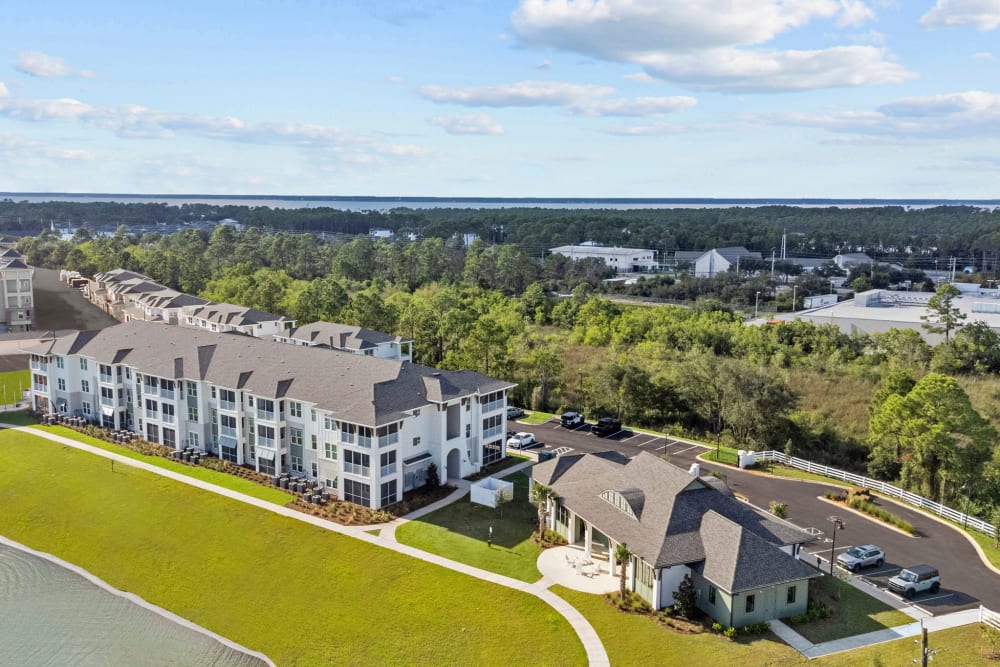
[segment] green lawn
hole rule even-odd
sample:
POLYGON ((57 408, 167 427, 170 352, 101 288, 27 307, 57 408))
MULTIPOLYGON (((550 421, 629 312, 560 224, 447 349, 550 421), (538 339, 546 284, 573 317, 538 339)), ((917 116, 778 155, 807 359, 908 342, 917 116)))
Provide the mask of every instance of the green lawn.
POLYGON ((775 665, 799 665, 808 662, 801 655, 772 635, 733 642, 714 634, 685 635, 663 627, 647 617, 620 612, 605 601, 602 596, 578 592, 554 585, 551 590, 579 610, 593 626, 604 644, 612 665, 618 667, 656 665, 775 665))
POLYGON ((0 534, 73 562, 109 582, 249 647, 264 652, 279 665, 398 664, 508 665, 513 664, 578 665, 585 663, 585 651, 565 619, 536 598, 484 582, 371 545, 135 469, 110 470, 106 460, 20 432, 2 431, 0 435, 0 534))
POLYGON ((697 457, 706 461, 719 463, 732 466, 738 466, 738 450, 725 446, 721 446, 718 450, 713 445, 712 449, 707 451, 697 457))
POLYGON ((555 417, 554 414, 536 411, 527 414, 523 417, 517 420, 518 421, 527 424, 541 424, 555 417))
POLYGON ((25 369, 0 373, 0 404, 8 405, 16 403, 21 400, 24 389, 29 389, 31 380, 30 375, 30 370, 25 369))
POLYGON ((531 539, 532 533, 537 530, 538 520, 537 510, 528 501, 528 477, 521 472, 506 478, 515 483, 514 500, 504 505, 501 510, 475 504, 467 497, 416 520, 405 523, 396 529, 396 537, 399 542, 467 564, 528 582, 534 582, 542 577, 536 565, 541 549, 531 539), (491 548, 487 543, 489 528, 493 525, 493 543, 491 548))
POLYGON ((854 635, 867 633, 913 622, 912 618, 902 612, 892 608, 873 597, 834 577, 825 574, 822 578, 809 580, 809 597, 821 600, 835 612, 829 618, 811 622, 791 625, 794 630, 813 643, 820 643, 854 635))
MULTIPOLYGON (((72 439, 111 452, 210 483, 282 506, 290 502, 296 497, 280 489, 261 485, 236 476, 206 468, 186 465, 162 457, 145 455, 119 445, 86 435, 67 427, 34 425, 34 428, 72 439)), ((1 423, 4 416, 0 415, 1 423)))
MULTIPOLYGON (((868 666, 875 667, 920 664, 920 646, 914 643, 914 638, 905 638, 865 648, 820 658, 809 663, 818 667, 849 667, 868 666)), ((982 638, 979 623, 931 633, 928 642, 929 649, 941 651, 931 665, 967 666, 974 665, 986 665, 992 663, 982 653, 985 643, 982 638)))

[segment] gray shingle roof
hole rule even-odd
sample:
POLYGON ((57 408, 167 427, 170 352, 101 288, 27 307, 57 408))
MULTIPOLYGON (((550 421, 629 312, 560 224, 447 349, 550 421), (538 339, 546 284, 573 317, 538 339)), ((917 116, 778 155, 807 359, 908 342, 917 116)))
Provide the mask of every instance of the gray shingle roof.
POLYGON ((208 300, 195 296, 169 289, 166 290, 148 293, 136 298, 136 302, 145 306, 155 308, 176 308, 184 306, 201 305, 209 303, 208 300))
POLYGON ((362 350, 373 348, 382 343, 394 342, 399 343, 410 340, 397 336, 361 327, 329 322, 320 321, 301 326, 288 333, 288 337, 315 345, 333 348, 345 348, 362 350))
POLYGON ((80 332, 35 346, 29 351, 38 354, 82 354, 104 364, 121 363, 134 367, 139 372, 172 379, 204 380, 223 387, 240 388, 262 397, 294 399, 312 403, 344 420, 370 426, 377 426, 397 421, 413 409, 478 393, 482 394, 510 388, 515 384, 469 371, 441 371, 418 364, 300 346, 274 344, 253 337, 135 321, 94 332, 80 332))
POLYGON ((235 326, 246 326, 264 322, 281 321, 292 321, 285 317, 272 314, 256 309, 232 304, 207 302, 202 306, 193 308, 186 313, 191 316, 200 318, 214 323, 235 326))
POLYGON ((564 505, 618 542, 625 542, 634 553, 655 567, 694 563, 722 555, 713 553, 717 543, 710 537, 706 545, 703 518, 711 512, 724 517, 777 553, 779 546, 802 543, 812 539, 808 534, 794 526, 758 510, 716 489, 712 483, 692 476, 687 472, 651 454, 644 452, 625 463, 596 455, 568 455, 540 463, 533 468, 533 480, 553 488, 564 505), (643 494, 636 520, 602 498, 601 492, 612 490, 621 494, 635 511, 638 490, 643 494))

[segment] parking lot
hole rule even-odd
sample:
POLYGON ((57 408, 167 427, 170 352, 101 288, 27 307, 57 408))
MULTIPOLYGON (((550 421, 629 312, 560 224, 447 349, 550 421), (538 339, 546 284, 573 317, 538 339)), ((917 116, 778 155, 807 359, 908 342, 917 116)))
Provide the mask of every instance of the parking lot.
POLYGON ((875 544, 886 550, 886 561, 882 567, 862 569, 856 575, 869 584, 885 589, 889 578, 905 567, 921 563, 933 564, 941 572, 941 588, 936 594, 920 593, 911 601, 905 601, 935 615, 983 605, 1000 610, 1000 577, 984 565, 972 545, 954 530, 904 505, 880 501, 888 510, 910 522, 916 528, 917 537, 910 537, 875 520, 822 500, 822 494, 837 487, 820 483, 809 483, 742 471, 696 460, 707 447, 669 437, 624 430, 607 438, 598 438, 590 432, 591 424, 584 424, 574 429, 563 428, 556 419, 540 424, 534 425, 510 422, 509 431, 530 431, 543 445, 537 449, 559 455, 589 453, 613 450, 632 458, 644 450, 659 456, 666 454, 672 463, 686 469, 697 461, 704 474, 715 470, 725 478, 730 489, 758 507, 766 508, 772 500, 788 503, 788 520, 817 535, 815 542, 804 545, 802 559, 829 571, 832 525, 829 519, 836 515, 844 521, 846 528, 837 531, 834 557, 855 545, 875 544))

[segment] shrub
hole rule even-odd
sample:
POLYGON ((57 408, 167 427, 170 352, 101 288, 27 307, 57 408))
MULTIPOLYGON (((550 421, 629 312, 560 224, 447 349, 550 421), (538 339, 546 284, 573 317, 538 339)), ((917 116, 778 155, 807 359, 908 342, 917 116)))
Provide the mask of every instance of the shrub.
POLYGON ((787 511, 788 507, 787 503, 776 501, 771 501, 769 507, 771 513, 775 516, 782 519, 787 519, 787 511))
POLYGON ((718 634, 722 633, 724 629, 724 627, 721 623, 717 622, 714 622, 711 627, 712 631, 718 634))
POLYGON ((692 618, 697 608, 697 593, 690 575, 686 574, 680 583, 678 589, 674 595, 675 602, 674 607, 677 614, 688 619, 692 618))
POLYGON ((631 613, 648 614, 651 612, 651 608, 647 602, 636 593, 631 591, 626 591, 626 595, 623 599, 618 592, 605 593, 605 598, 620 610, 631 613))
POLYGON ((839 492, 824 492, 824 498, 837 502, 845 502, 847 498, 846 494, 839 492))
POLYGON ((736 635, 737 631, 735 627, 731 627, 724 629, 723 634, 727 639, 731 640, 735 640, 736 635))
POLYGON ((750 624, 743 627, 741 631, 743 635, 761 635, 767 633, 770 629, 770 624, 765 621, 750 624))

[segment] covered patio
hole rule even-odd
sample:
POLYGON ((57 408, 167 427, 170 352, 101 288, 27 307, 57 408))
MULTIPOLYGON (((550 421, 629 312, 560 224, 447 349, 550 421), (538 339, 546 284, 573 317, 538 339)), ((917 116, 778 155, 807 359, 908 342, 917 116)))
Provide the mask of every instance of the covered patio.
POLYGON ((594 555, 588 558, 582 548, 572 545, 544 549, 537 559, 537 567, 545 579, 553 583, 578 591, 595 594, 615 591, 619 590, 619 577, 611 572, 608 560, 594 555))

